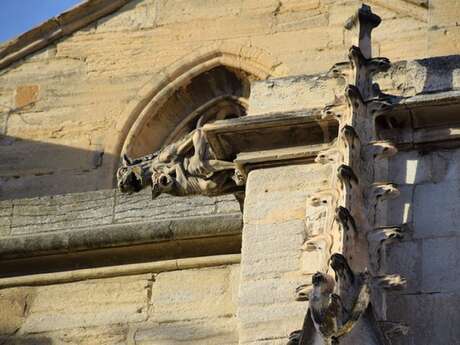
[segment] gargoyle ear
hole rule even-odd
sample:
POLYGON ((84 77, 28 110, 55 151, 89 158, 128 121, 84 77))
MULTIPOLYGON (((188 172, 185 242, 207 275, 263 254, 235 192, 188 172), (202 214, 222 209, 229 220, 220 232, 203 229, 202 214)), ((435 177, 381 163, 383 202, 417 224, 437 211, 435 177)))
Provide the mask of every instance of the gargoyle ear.
POLYGON ((128 166, 132 164, 132 160, 129 158, 127 154, 123 154, 123 164, 128 166))

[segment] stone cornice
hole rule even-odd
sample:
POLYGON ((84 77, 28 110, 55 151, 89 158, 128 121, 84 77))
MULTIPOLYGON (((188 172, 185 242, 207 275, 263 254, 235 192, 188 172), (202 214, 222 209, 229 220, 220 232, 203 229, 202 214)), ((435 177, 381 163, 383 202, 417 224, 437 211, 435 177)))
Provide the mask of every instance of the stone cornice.
POLYGON ((251 115, 234 119, 218 121, 204 126, 203 129, 210 144, 218 159, 232 159, 238 154, 245 152, 252 152, 274 150, 283 148, 322 144, 330 142, 337 136, 337 132, 338 126, 337 121, 323 117, 320 109, 307 109, 299 111, 291 111, 276 113, 272 113, 261 115, 251 115))
POLYGON ((450 91, 422 94, 398 100, 391 110, 376 118, 376 124, 377 134, 380 139, 391 140, 400 147, 410 147, 422 145, 434 145, 448 147, 459 145, 460 133, 460 91, 453 90, 450 91))
POLYGON ((117 10, 129 2, 131 0, 86 0, 75 7, 61 14, 46 21, 38 26, 15 38, 0 45, 0 69, 3 69, 20 59, 45 47, 51 43, 84 27, 98 19, 111 13, 117 10))

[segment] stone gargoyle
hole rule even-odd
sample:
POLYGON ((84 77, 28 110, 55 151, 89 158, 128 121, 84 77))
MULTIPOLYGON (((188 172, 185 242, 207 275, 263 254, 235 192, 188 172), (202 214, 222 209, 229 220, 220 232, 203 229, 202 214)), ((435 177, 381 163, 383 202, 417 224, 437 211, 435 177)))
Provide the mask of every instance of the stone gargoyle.
POLYGON ((118 188, 123 193, 130 193, 137 192, 150 186, 152 191, 152 199, 164 193, 176 196, 197 195, 215 196, 240 191, 243 183, 234 163, 216 159, 208 143, 202 130, 198 128, 189 133, 178 141, 169 145, 154 153, 135 159, 131 159, 124 154, 122 165, 117 172, 118 188))
POLYGON ((379 345, 386 344, 384 337, 378 326, 373 314, 370 302, 370 295, 372 279, 367 272, 357 273, 353 272, 344 256, 340 254, 335 254, 330 258, 331 266, 335 273, 336 278, 324 273, 318 272, 312 276, 312 284, 302 285, 297 288, 297 301, 309 301, 309 307, 303 323, 303 328, 292 333, 289 337, 288 345, 333 345, 342 344, 365 345, 379 345))

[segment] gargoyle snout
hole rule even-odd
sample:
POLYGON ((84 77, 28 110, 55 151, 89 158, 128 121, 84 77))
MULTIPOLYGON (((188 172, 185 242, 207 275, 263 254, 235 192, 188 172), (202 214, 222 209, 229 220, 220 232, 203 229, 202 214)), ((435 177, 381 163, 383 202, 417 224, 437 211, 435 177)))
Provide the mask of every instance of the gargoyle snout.
POLYGON ((318 272, 314 274, 312 278, 312 283, 314 286, 318 286, 325 282, 325 280, 326 280, 324 276, 321 272, 318 272))

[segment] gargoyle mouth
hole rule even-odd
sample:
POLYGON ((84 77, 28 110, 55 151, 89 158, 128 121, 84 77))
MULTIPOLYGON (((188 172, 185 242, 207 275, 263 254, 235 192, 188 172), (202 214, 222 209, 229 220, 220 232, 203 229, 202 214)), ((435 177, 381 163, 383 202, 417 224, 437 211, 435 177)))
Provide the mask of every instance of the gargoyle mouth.
POLYGON ((141 178, 134 173, 129 173, 127 176, 118 183, 119 190, 123 193, 128 193, 128 194, 141 191, 143 187, 143 183, 141 178))

